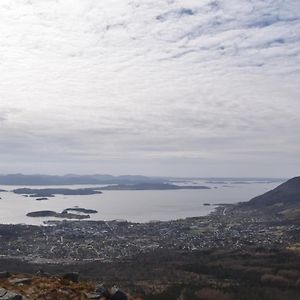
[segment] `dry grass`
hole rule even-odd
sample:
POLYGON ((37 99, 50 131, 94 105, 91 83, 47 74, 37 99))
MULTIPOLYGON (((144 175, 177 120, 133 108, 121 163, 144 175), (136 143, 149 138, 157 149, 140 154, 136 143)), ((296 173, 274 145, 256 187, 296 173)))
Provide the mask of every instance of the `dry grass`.
POLYGON ((83 292, 92 292, 95 288, 95 284, 90 282, 83 282, 75 283, 56 277, 32 277, 32 283, 27 285, 16 285, 10 282, 11 279, 18 278, 29 277, 25 275, 19 275, 17 276, 13 276, 8 279, 0 279, 0 286, 6 289, 23 295, 29 300, 52 300, 56 299, 63 300, 83 300, 83 292))

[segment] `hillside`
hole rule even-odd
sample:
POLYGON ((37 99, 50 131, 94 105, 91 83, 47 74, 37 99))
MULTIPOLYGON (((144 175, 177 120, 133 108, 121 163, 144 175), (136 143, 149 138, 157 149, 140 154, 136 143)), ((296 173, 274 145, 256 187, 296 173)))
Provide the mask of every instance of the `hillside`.
POLYGON ((116 285, 129 296, 129 300, 269 300, 299 300, 300 282, 300 251, 286 250, 274 250, 252 249, 247 250, 230 250, 224 249, 188 252, 184 251, 175 251, 159 250, 152 253, 138 255, 131 260, 120 262, 102 263, 98 261, 82 263, 75 262, 71 265, 49 264, 40 265, 22 261, 0 258, 1 269, 17 273, 0 272, 0 299, 23 300, 72 300, 105 299, 98 296, 98 289, 100 282, 103 287, 109 288, 116 285), (1 298, 1 290, 24 296, 12 298, 1 298), (68 275, 79 275, 78 280, 71 280, 70 276, 66 277, 65 271, 69 271, 68 275), (39 271, 42 267, 46 272, 39 271))
POLYGON ((280 185, 274 189, 262 195, 256 197, 252 199, 248 202, 241 204, 242 206, 255 208, 285 215, 289 219, 293 218, 294 219, 300 217, 300 177, 295 177, 280 185))

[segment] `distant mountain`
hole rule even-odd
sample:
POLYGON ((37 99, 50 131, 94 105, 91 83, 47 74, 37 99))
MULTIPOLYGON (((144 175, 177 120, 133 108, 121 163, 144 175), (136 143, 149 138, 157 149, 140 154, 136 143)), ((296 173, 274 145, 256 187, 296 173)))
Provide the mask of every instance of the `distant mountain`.
POLYGON ((65 185, 88 184, 131 184, 146 183, 161 183, 169 181, 165 178, 157 177, 150 177, 135 175, 127 175, 117 176, 97 174, 93 175, 82 175, 70 174, 61 176, 53 175, 43 175, 37 174, 33 175, 15 174, 10 174, 6 175, 0 175, 0 184, 5 185, 65 185))
POLYGON ((285 216, 290 219, 295 219, 300 217, 300 177, 295 177, 280 185, 274 189, 262 195, 256 197, 247 202, 241 204, 241 206, 247 207, 251 207, 264 210, 271 212, 280 214, 285 216))

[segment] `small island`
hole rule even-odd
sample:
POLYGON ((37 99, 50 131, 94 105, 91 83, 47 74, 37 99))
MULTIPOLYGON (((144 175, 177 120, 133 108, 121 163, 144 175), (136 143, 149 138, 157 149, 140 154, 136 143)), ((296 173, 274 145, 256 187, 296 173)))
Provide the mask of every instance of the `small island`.
POLYGON ((98 213, 98 211, 93 209, 88 209, 75 207, 73 208, 68 208, 64 209, 62 213, 64 214, 65 213, 69 213, 69 211, 71 211, 87 214, 93 214, 98 213))
POLYGON ((26 216, 31 217, 53 217, 57 218, 74 219, 79 219, 77 220, 84 219, 89 219, 90 217, 89 215, 81 214, 77 214, 69 213, 64 211, 61 213, 60 213, 53 211, 48 210, 44 210, 42 211, 38 211, 27 213, 26 216))

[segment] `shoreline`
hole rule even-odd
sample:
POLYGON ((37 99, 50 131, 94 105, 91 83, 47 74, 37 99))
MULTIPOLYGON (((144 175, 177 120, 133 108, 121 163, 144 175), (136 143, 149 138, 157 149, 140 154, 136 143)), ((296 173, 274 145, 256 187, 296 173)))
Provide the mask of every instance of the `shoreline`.
MULTIPOLYGON (((176 219, 164 220, 151 220, 143 222, 129 221, 131 220, 121 219, 115 219, 105 220, 101 219, 97 220, 89 219, 81 219, 61 218, 57 218, 54 220, 45 220, 42 224, 12 223, 1 223, 0 221, 0 225, 22 226, 32 226, 36 227, 53 226, 51 223, 66 222, 120 222, 125 222, 135 224, 141 224, 162 223, 167 223, 177 221, 183 221, 187 219, 203 218, 206 217, 210 216, 211 214, 215 214, 218 209, 229 206, 235 206, 239 204, 237 203, 229 204, 223 203, 219 203, 221 204, 210 204, 209 206, 214 208, 213 209, 213 210, 207 214, 202 216, 196 216, 180 218, 176 219)), ((37 217, 33 217, 27 216, 29 218, 35 218, 37 217)), ((206 204, 203 204, 203 206, 207 206, 206 204)), ((41 218, 47 218, 47 216, 43 217, 41 218)), ((31 212, 28 214, 32 213, 36 213, 34 212, 31 212)))
POLYGON ((139 223, 128 222, 124 220, 104 221, 71 221, 53 221, 50 226, 24 225, 10 225, 0 224, 0 252, 3 257, 24 260, 32 262, 36 261, 48 263, 52 262, 69 264, 80 261, 123 261, 144 253, 150 253, 158 249, 180 250, 189 252, 220 248, 237 249, 249 249, 255 247, 262 247, 266 249, 277 248, 285 248, 292 245, 298 239, 293 237, 293 232, 295 225, 275 216, 266 214, 254 209, 245 209, 237 205, 228 204, 216 207, 214 211, 207 216, 197 217, 192 217, 170 221, 139 223))

